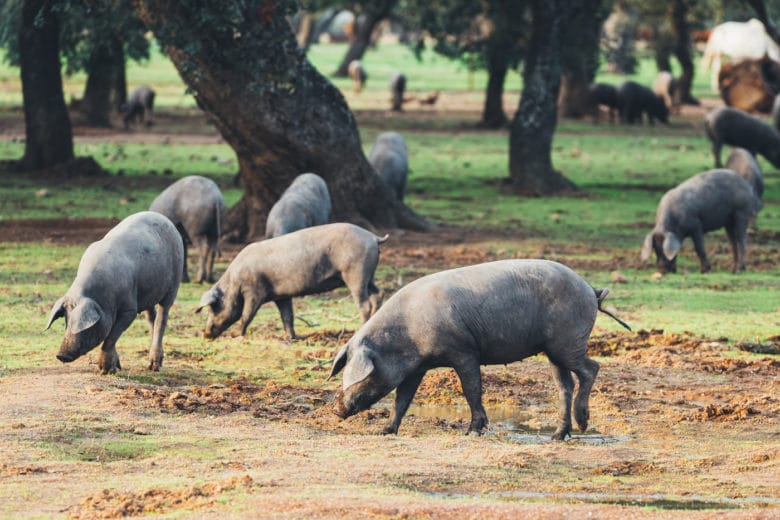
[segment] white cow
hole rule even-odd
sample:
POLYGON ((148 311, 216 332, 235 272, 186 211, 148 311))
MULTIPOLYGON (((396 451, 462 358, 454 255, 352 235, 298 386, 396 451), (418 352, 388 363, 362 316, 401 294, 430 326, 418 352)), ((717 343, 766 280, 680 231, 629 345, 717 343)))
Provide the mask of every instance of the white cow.
POLYGON ((712 67, 711 87, 713 91, 718 92, 718 77, 721 65, 721 59, 724 55, 735 61, 750 58, 758 59, 766 55, 776 61, 780 60, 780 46, 769 37, 762 22, 754 18, 746 22, 728 22, 718 25, 713 29, 707 42, 702 61, 705 70, 712 67))

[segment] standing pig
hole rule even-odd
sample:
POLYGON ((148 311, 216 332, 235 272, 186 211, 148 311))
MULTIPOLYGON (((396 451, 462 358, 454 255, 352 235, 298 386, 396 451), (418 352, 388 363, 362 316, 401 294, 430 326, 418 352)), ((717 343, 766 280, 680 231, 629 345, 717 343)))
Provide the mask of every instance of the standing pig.
POLYGON ((331 201, 327 185, 321 177, 313 173, 305 173, 296 177, 293 182, 282 194, 280 198, 274 205, 268 215, 265 234, 266 238, 273 238, 305 228, 324 224, 328 221, 331 209, 331 201))
POLYGON ((745 148, 755 156, 758 152, 776 167, 780 169, 780 133, 760 118, 751 115, 738 109, 727 107, 718 107, 705 116, 705 130, 712 143, 712 149, 716 167, 722 167, 721 156, 721 149, 724 144, 745 148))
POLYGON ((241 335, 245 335, 248 326, 262 304, 273 300, 278 307, 284 327, 290 338, 294 338, 292 297, 321 293, 347 285, 364 321, 374 314, 382 302, 373 279, 379 256, 379 247, 388 237, 380 238, 367 230, 351 224, 337 223, 307 228, 275 238, 250 244, 239 253, 216 284, 202 296, 197 311, 209 306, 209 315, 204 334, 206 338, 215 338, 236 321, 241 320, 241 335))
POLYGON ((204 281, 213 282, 213 267, 221 232, 221 226, 226 206, 219 187, 212 180, 199 176, 188 176, 179 180, 167 188, 155 198, 149 209, 162 214, 169 218, 180 232, 184 247, 183 281, 189 282, 187 271, 187 253, 186 244, 188 239, 198 249, 199 259, 198 273, 195 281, 200 284, 204 281))
POLYGON ((588 100, 593 112, 594 122, 598 124, 599 116, 599 106, 603 105, 607 107, 609 112, 609 120, 613 124, 615 113, 619 110, 618 93, 617 89, 612 85, 601 83, 594 83, 589 86, 588 100))
POLYGON ((149 126, 153 124, 153 108, 155 96, 155 91, 146 85, 138 87, 131 92, 126 103, 120 107, 120 111, 125 114, 123 119, 125 128, 129 128, 130 123, 137 119, 149 126))
POLYGON ((425 373, 432 368, 453 367, 458 375, 471 412, 469 431, 481 432, 488 421, 482 402, 481 365, 510 363, 544 352, 555 367, 554 376, 559 388, 559 423, 552 438, 561 440, 570 434, 574 371, 580 382, 574 405, 574 417, 581 430, 586 430, 589 417, 589 394, 600 366, 587 356, 587 342, 602 301, 609 291, 605 289, 596 290, 569 268, 559 263, 543 260, 503 260, 445 271, 420 278, 398 291, 341 349, 334 360, 331 377, 344 369, 342 389, 336 399, 335 411, 343 419, 368 408, 395 388, 396 394, 392 419, 383 432, 395 434, 425 373))
POLYGON ((646 114, 650 125, 654 125, 654 120, 657 119, 663 123, 668 123, 668 116, 669 110, 661 97, 655 95, 650 89, 632 81, 627 81, 618 86, 618 100, 621 122, 630 124, 637 123, 642 124, 642 115, 646 114))
POLYGON ((353 88, 356 93, 360 93, 364 85, 367 78, 367 75, 360 61, 358 60, 354 60, 349 63, 348 68, 348 74, 353 83, 353 88))
POLYGON ((645 262, 655 250, 659 269, 676 273, 676 258, 685 237, 691 237, 700 262, 700 269, 703 274, 711 269, 704 246, 704 233, 725 227, 733 252, 734 264, 733 271, 745 270, 746 235, 749 222, 754 218, 760 207, 760 201, 747 181, 731 170, 721 169, 702 172, 670 190, 662 197, 657 209, 655 227, 645 238, 640 255, 645 262))
POLYGON ((385 132, 378 136, 369 155, 368 160, 383 180, 391 189, 399 201, 403 200, 409 167, 407 146, 402 136, 396 132, 385 132))
POLYGON ((151 329, 151 345, 149 353, 149 369, 156 371, 162 366, 163 358, 162 340, 170 309, 176 297, 182 275, 183 253, 182 242, 176 229, 169 219, 157 213, 146 211, 129 216, 106 234, 104 238, 91 244, 82 256, 75 279, 65 295, 54 304, 46 330, 57 318, 66 317, 66 332, 57 357, 61 362, 70 362, 85 354, 103 342, 98 365, 103 374, 116 372, 121 367, 115 346, 119 337, 130 325, 138 313, 145 311, 151 329))
POLYGON ((763 174, 754 156, 747 150, 743 148, 734 148, 728 158, 724 168, 732 170, 745 179, 752 188, 759 201, 762 199, 764 188, 763 174))
POLYGON ((406 86, 406 76, 399 71, 393 74, 390 81, 391 99, 391 107, 393 111, 403 111, 404 94, 406 86))

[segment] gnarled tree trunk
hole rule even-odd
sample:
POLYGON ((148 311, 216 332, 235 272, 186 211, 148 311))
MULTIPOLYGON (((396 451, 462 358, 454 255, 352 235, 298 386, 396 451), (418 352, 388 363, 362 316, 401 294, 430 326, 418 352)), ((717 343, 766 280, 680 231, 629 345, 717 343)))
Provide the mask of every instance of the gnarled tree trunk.
POLYGON ((487 51, 487 60, 488 82, 480 127, 489 128, 500 128, 505 127, 508 121, 503 108, 503 96, 505 79, 507 74, 510 58, 509 49, 505 46, 511 42, 505 41, 492 42, 487 51))
POLYGON ((699 101, 691 95, 691 90, 694 74, 694 65, 691 53, 692 46, 686 17, 690 4, 694 4, 696 0, 674 0, 671 16, 672 18, 672 28, 675 40, 674 47, 674 53, 681 65, 682 71, 677 83, 677 91, 681 102, 685 104, 699 105, 699 101))
POLYGON ((358 60, 362 58, 371 41, 371 36, 378 23, 388 16, 397 2, 397 0, 377 0, 367 3, 365 9, 360 16, 356 16, 355 23, 354 37, 348 50, 334 74, 337 77, 347 77, 349 64, 354 60, 358 60))
POLYGON ((197 9, 184 2, 165 0, 136 0, 136 8, 142 20, 151 28, 203 109, 211 115, 220 133, 236 152, 245 191, 243 198, 227 213, 225 231, 240 239, 262 236, 268 211, 282 192, 300 172, 315 172, 327 181, 333 204, 332 219, 386 227, 428 228, 428 222, 398 201, 376 174, 364 156, 354 118, 340 92, 308 62, 285 18, 286 3, 278 0, 236 1, 200 4, 197 9))
POLYGON ((86 68, 88 74, 80 110, 84 117, 83 123, 88 126, 99 127, 110 127, 111 99, 117 86, 117 76, 121 75, 124 81, 124 58, 121 41, 118 45, 112 41, 94 48, 93 52, 89 59, 86 68))
POLYGON ((22 20, 19 37, 20 67, 24 104, 26 138, 24 155, 18 166, 27 171, 43 169, 73 161, 74 153, 71 125, 63 95, 59 56, 59 22, 52 7, 58 2, 51 0, 25 0, 22 9, 22 20))
POLYGON ((524 87, 517 112, 511 125, 509 144, 509 168, 511 186, 516 192, 533 195, 546 195, 575 188, 573 184, 553 168, 551 157, 552 138, 557 124, 557 102, 562 69, 561 60, 561 33, 563 26, 563 17, 568 15, 565 0, 533 0, 531 4, 533 27, 523 71, 524 87))

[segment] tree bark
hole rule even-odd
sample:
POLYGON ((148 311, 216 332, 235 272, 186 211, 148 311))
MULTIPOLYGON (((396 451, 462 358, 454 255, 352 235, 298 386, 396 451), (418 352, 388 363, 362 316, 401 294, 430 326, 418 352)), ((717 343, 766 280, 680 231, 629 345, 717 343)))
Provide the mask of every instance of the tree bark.
POLYGON ((57 1, 47 0, 25 0, 22 7, 22 19, 19 36, 20 68, 24 105, 26 141, 24 155, 19 166, 25 171, 38 170, 73 161, 74 151, 71 125, 64 99, 60 68, 58 38, 59 34, 59 23, 53 8, 57 1))
POLYGON ((559 100, 558 101, 558 115, 562 118, 580 118, 594 114, 590 103, 589 88, 593 78, 589 79, 580 75, 572 73, 564 73, 561 79, 559 100))
POLYGON ((511 125, 509 141, 509 178, 512 189, 519 193, 540 196, 576 188, 573 184, 553 168, 551 157, 552 138, 557 124, 557 103, 562 69, 561 62, 561 34, 563 18, 566 14, 566 0, 532 0, 531 4, 533 29, 524 63, 524 87, 517 112, 511 125))
POLYGON ((126 63, 124 52, 124 47, 122 43, 119 39, 114 39, 112 43, 114 49, 113 51, 116 58, 112 80, 111 95, 111 105, 115 110, 119 110, 122 105, 127 102, 127 98, 126 63))
POLYGON ((235 239, 262 237, 268 211, 295 177, 304 172, 315 172, 327 181, 332 200, 332 219, 382 227, 403 227, 426 230, 431 224, 401 203, 376 174, 364 156, 353 115, 339 91, 308 62, 285 18, 285 4, 277 0, 235 1, 201 4, 196 10, 187 3, 168 0, 135 0, 138 14, 154 33, 202 108, 212 117, 218 130, 236 152, 245 193, 237 205, 228 211, 224 230, 235 239))
POLYGON ((694 65, 691 53, 691 41, 686 17, 689 7, 697 0, 675 0, 672 9, 672 28, 675 40, 674 49, 675 55, 680 63, 682 71, 677 83, 677 87, 680 101, 685 104, 700 105, 699 101, 691 95, 691 90, 694 74, 694 65))
POLYGON ((486 96, 480 126, 493 129, 502 128, 507 124, 508 120, 503 108, 503 96, 505 79, 508 71, 509 62, 510 58, 508 52, 510 51, 501 43, 509 43, 507 42, 495 42, 488 48, 487 57, 488 83, 486 90, 486 96))
POLYGON ((112 94, 117 86, 117 78, 120 67, 124 73, 124 58, 120 42, 118 50, 115 43, 111 42, 104 45, 96 46, 86 65, 87 79, 81 105, 81 112, 84 117, 83 125, 94 127, 110 127, 111 103, 112 94))
POLYGON ((349 47, 342 61, 333 75, 336 77, 348 77, 348 65, 354 60, 360 60, 371 42, 371 36, 378 23, 388 16, 397 2, 397 0, 377 0, 367 4, 366 9, 362 12, 363 20, 358 23, 360 17, 356 16, 355 23, 354 38, 349 47))
POLYGON ((772 19, 768 15, 766 5, 764 0, 745 0, 754 10, 758 19, 764 24, 766 32, 774 41, 780 45, 780 34, 772 19))

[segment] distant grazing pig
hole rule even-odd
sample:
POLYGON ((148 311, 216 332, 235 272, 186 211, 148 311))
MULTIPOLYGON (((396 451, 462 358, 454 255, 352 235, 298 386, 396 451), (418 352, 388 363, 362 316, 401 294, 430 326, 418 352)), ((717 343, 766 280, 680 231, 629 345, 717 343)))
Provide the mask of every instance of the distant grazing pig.
POLYGON ((144 85, 138 87, 131 92, 126 103, 120 107, 120 111, 125 114, 123 119, 126 130, 131 123, 138 119, 148 126, 153 124, 153 109, 155 96, 155 92, 149 87, 144 85))
POLYGON ((266 238, 273 238, 305 228, 319 225, 326 224, 329 218, 331 209, 331 201, 326 182, 318 175, 311 173, 305 173, 296 177, 292 183, 282 194, 280 198, 274 205, 268 215, 265 234, 266 238))
POLYGON ((630 124, 637 123, 642 123, 643 114, 647 114, 648 124, 653 125, 656 119, 663 123, 668 123, 668 116, 669 110, 661 97, 655 95, 650 89, 632 81, 627 81, 618 86, 618 100, 621 122, 630 124))
POLYGON ((406 85, 406 76, 399 71, 394 73, 391 77, 390 86, 392 100, 391 105, 393 111, 402 111, 403 109, 404 96, 406 85))
POLYGON ((652 86, 652 91, 656 96, 660 96, 664 101, 668 109, 675 114, 679 113, 680 105, 680 94, 677 81, 669 71, 660 71, 656 77, 652 86))
POLYGON ((225 203, 219 187, 212 180, 199 176, 187 176, 175 182, 154 199, 149 209, 167 216, 177 228, 185 245, 184 252, 183 281, 189 282, 187 271, 187 252, 186 245, 187 239, 197 248, 199 256, 199 267, 195 281, 200 284, 204 281, 213 282, 213 267, 221 232, 221 224, 224 218, 225 203))
POLYGON ((734 148, 728 158, 724 168, 732 170, 739 174, 752 187, 755 194, 759 200, 762 199, 764 188, 763 174, 754 156, 747 150, 743 148, 734 148))
POLYGON ((112 373, 121 368, 115 346, 119 337, 130 325, 138 313, 146 311, 151 331, 151 345, 149 353, 149 369, 156 371, 162 366, 163 358, 162 340, 170 308, 175 300, 181 279, 184 254, 181 238, 169 219, 155 212, 142 212, 127 217, 98 241, 91 244, 82 256, 75 279, 65 295, 54 304, 46 330, 57 318, 66 317, 66 332, 57 357, 61 362, 70 362, 85 354, 103 342, 98 365, 103 374, 112 373))
POLYGON ((395 434, 425 373, 434 367, 454 367, 471 411, 471 421, 468 431, 480 432, 488 421, 482 402, 481 365, 510 363, 544 352, 555 367, 554 374, 559 390, 559 423, 552 439, 564 439, 571 431, 572 396, 574 388, 573 372, 578 376, 579 388, 574 404, 574 416, 581 431, 586 429, 589 417, 589 395, 600 366, 587 356, 587 341, 608 289, 596 290, 572 270, 559 263, 543 260, 503 260, 445 271, 420 278, 398 291, 340 350, 333 363, 331 377, 344 369, 342 388, 336 398, 335 411, 343 419, 368 408, 396 388, 395 404, 391 421, 383 432, 395 434))
POLYGON ((275 238, 250 244, 239 253, 216 284, 202 296, 197 310, 209 306, 209 315, 204 334, 206 338, 216 338, 233 323, 241 319, 241 335, 245 335, 249 324, 262 304, 273 300, 279 309, 285 329, 290 338, 294 338, 292 298, 324 292, 347 285, 364 321, 376 312, 382 302, 373 279, 379 256, 379 247, 388 237, 380 238, 367 230, 351 224, 337 223, 307 228, 275 238))
POLYGON ((716 167, 721 167, 721 149, 724 144, 745 148, 755 156, 758 152, 776 167, 780 169, 780 133, 760 118, 731 107, 718 107, 705 116, 705 130, 712 143, 712 149, 716 167))
POLYGON ((367 75, 360 61, 358 60, 354 60, 349 63, 348 68, 348 74, 353 83, 353 88, 356 93, 360 93, 364 85, 367 78, 367 75))
POLYGON ((690 236, 700 261, 701 273, 709 272, 711 267, 706 255, 703 238, 704 233, 725 227, 733 251, 734 263, 733 272, 745 269, 746 234, 749 222, 754 218, 760 207, 760 201, 747 181, 731 170, 721 169, 702 172, 670 190, 662 197, 657 209, 655 227, 645 238, 641 251, 641 260, 646 261, 655 250, 659 269, 676 273, 676 259, 683 240, 690 236))
POLYGON ((618 93, 616 88, 612 85, 601 83, 595 83, 590 85, 589 90, 589 102, 593 112, 594 122, 598 123, 599 117, 599 106, 603 105, 607 107, 609 111, 609 119, 611 123, 614 122, 614 118, 619 108, 618 99, 618 93))
POLYGON ((390 188, 399 200, 403 200, 409 167, 408 162, 408 153, 405 141, 399 133, 393 132, 385 132, 378 136, 369 155, 368 159, 379 175, 390 188))

